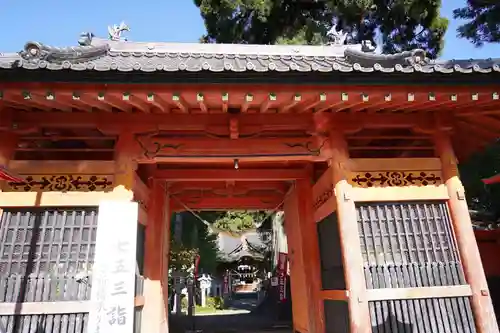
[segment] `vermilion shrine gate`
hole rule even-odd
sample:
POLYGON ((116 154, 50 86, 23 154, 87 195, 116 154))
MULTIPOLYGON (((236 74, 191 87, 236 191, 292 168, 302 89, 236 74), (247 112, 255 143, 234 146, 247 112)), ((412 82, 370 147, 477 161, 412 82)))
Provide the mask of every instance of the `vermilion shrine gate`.
MULTIPOLYGON (((56 276, 68 284, 62 290, 70 290, 70 284, 80 283, 79 269, 93 266, 95 238, 82 236, 85 229, 97 229, 96 217, 107 199, 126 209, 137 202, 137 216, 120 216, 120 223, 139 221, 139 230, 145 230, 145 242, 138 241, 138 275, 144 275, 144 287, 137 287, 135 299, 137 332, 165 332, 166 322, 167 278, 170 213, 187 209, 284 209, 291 267, 294 329, 299 332, 376 332, 383 326, 386 332, 499 332, 456 163, 499 137, 499 64, 492 60, 430 62, 420 50, 392 55, 377 55, 368 44, 356 45, 294 46, 145 43, 99 39, 84 33, 76 47, 55 48, 37 42, 27 43, 22 53, 0 55, 0 164, 7 166, 0 199, 2 210, 0 273, 9 284, 0 286, 14 294, 18 285, 8 279, 25 273, 31 257, 30 279, 41 281, 53 263, 65 271, 56 276), (58 240, 41 237, 55 230, 75 236, 58 240), (20 247, 37 244, 28 259, 20 247)), ((75 325, 83 332, 91 306, 87 292, 64 293, 62 298, 34 291, 17 300, 6 291, 0 314, 10 328, 14 317, 24 317, 22 325, 46 325, 44 317, 56 325, 75 325), (64 301, 49 308, 46 301, 64 301)), ((124 322, 119 316, 105 319, 108 326, 124 322)), ((120 236, 120 228, 116 226, 109 239, 120 236)))

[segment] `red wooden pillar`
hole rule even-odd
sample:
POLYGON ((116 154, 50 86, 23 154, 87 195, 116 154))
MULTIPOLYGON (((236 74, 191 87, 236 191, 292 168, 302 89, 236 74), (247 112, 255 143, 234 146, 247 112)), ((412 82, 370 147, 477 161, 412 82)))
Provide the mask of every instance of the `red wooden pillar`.
POLYGON ((332 130, 329 139, 329 148, 326 152, 330 155, 329 161, 335 193, 340 240, 343 258, 344 274, 347 292, 348 301, 350 333, 371 333, 371 326, 369 308, 366 296, 367 292, 363 268, 363 262, 360 239, 356 214, 355 202, 351 196, 352 186, 347 182, 349 160, 347 144, 341 132, 336 130, 332 130))
MULTIPOLYGON (((168 332, 167 314, 168 288, 162 289, 164 272, 161 266, 165 264, 163 256, 165 229, 170 226, 166 210, 168 206, 168 202, 163 184, 159 181, 151 181, 149 185, 149 195, 146 226, 144 269, 144 305, 142 309, 141 332, 153 333, 168 332)), ((132 131, 123 131, 119 136, 115 149, 114 199, 131 201, 134 197, 134 190, 137 178, 136 145, 132 131)))
POLYGON ((145 239, 144 278, 144 295, 145 301, 142 314, 141 332, 155 333, 168 332, 167 314, 168 294, 167 281, 163 281, 169 277, 165 277, 165 265, 168 271, 168 257, 165 259, 165 238, 169 234, 165 234, 166 230, 170 228, 170 220, 167 214, 168 210, 168 202, 165 189, 161 181, 153 180, 150 184, 150 198, 148 202, 148 214, 145 239))
POLYGON ((0 132, 0 167, 8 167, 8 165, 13 156, 18 143, 18 135, 14 133, 8 132, 0 132))
MULTIPOLYGON (((18 135, 14 133, 6 132, 0 132, 0 181, 4 180, 7 181, 19 181, 22 179, 17 175, 13 174, 8 167, 10 160, 12 159, 18 143, 18 135)), ((0 214, 1 216, 1 209, 0 214)))
MULTIPOLYGON (((163 216, 163 221, 161 231, 161 247, 162 251, 161 264, 161 280, 163 295, 163 300, 165 312, 165 318, 168 319, 169 300, 168 287, 168 278, 169 260, 171 239, 170 234, 172 211, 170 205, 171 201, 168 192, 164 191, 163 216)), ((166 328, 161 332, 168 332, 168 320, 164 323, 166 328)))
POLYGON ((135 142, 133 134, 131 131, 123 131, 118 137, 115 147, 115 154, 114 158, 115 162, 114 191, 122 198, 128 200, 133 200, 133 191, 135 183, 137 166, 135 150, 135 142))
POLYGON ((498 333, 499 331, 493 306, 489 293, 487 282, 474 233, 467 203, 465 197, 464 189, 459 177, 456 159, 448 133, 444 131, 440 131, 435 134, 435 139, 436 151, 441 160, 443 174, 450 198, 448 202, 455 234, 461 258, 466 280, 470 286, 472 291, 472 307, 478 333, 498 333))
POLYGON ((293 303, 293 314, 294 330, 301 333, 310 332, 308 333, 324 332, 323 308, 322 301, 319 296, 320 288, 320 261, 316 226, 314 222, 312 205, 313 201, 311 180, 307 179, 296 180, 295 187, 286 199, 284 204, 285 218, 285 230, 287 237, 291 276, 291 288, 293 303))

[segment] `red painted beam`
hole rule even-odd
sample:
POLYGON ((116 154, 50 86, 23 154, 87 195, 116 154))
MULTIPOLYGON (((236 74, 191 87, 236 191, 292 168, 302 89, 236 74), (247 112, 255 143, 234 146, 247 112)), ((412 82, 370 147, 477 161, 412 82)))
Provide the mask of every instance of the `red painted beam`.
MULTIPOLYGON (((211 134, 213 129, 217 134, 230 134, 229 125, 232 117, 227 114, 146 114, 118 113, 61 113, 47 112, 43 113, 13 112, 4 111, 6 118, 0 125, 9 129, 16 128, 20 130, 31 127, 101 128, 110 130, 124 127, 128 127, 133 131, 162 130, 207 131, 211 134)), ((298 130, 315 131, 315 126, 312 114, 238 114, 239 136, 262 131, 298 130)), ((427 125, 434 119, 427 115, 393 114, 343 114, 332 114, 325 117, 339 128, 363 127, 370 128, 409 128, 427 125)))
POLYGON ((264 201, 260 198, 250 197, 245 198, 206 198, 194 203, 187 203, 179 201, 174 198, 171 198, 170 206, 173 212, 191 210, 195 211, 204 210, 268 210, 277 209, 282 204, 282 200, 264 201))
POLYGON ((257 181, 253 182, 249 181, 243 182, 235 182, 227 181, 229 182, 202 181, 204 182, 196 181, 193 182, 189 181, 184 181, 180 182, 169 183, 168 186, 169 193, 174 194, 189 191, 231 191, 236 194, 241 193, 246 193, 252 191, 270 190, 282 193, 286 193, 288 191, 289 185, 283 181, 257 181))
POLYGON ((256 198, 263 202, 271 202, 280 201, 284 199, 284 194, 276 193, 271 193, 268 191, 259 191, 261 192, 254 193, 247 195, 220 195, 212 193, 206 193, 202 194, 198 193, 187 193, 185 192, 180 194, 172 195, 173 199, 185 203, 191 203, 195 204, 202 201, 206 199, 215 200, 219 200, 223 202, 227 200, 236 199, 247 199, 252 200, 252 198, 256 198))
MULTIPOLYGON (((50 127, 85 128, 93 128, 98 127, 111 128, 127 126, 134 130, 141 131, 150 128, 161 130, 206 131, 217 134, 230 134, 229 126, 231 119, 230 114, 143 114, 121 113, 71 113, 65 114, 49 112, 43 114, 14 112, 0 124, 12 129, 12 124, 21 129, 25 127, 50 127)), ((238 114, 239 131, 240 135, 264 130, 269 131, 314 129, 313 116, 306 114, 288 114, 284 116, 280 114, 238 114)))
POLYGON ((139 156, 139 163, 151 160, 161 163, 178 161, 189 162, 189 160, 208 161, 211 159, 218 159, 221 161, 231 162, 235 159, 248 161, 253 160, 270 162, 275 161, 291 160, 298 161, 308 161, 317 159, 318 152, 320 148, 317 141, 311 136, 303 137, 299 136, 293 137, 288 136, 282 138, 278 137, 262 138, 230 139, 221 139, 197 137, 198 138, 184 138, 180 137, 172 138, 157 138, 143 137, 139 138, 141 154, 142 158, 139 156))
POLYGON ((162 169, 153 171, 153 178, 168 181, 219 181, 275 181, 279 180, 284 181, 290 181, 298 179, 305 179, 309 178, 309 174, 307 170, 303 169, 162 169))

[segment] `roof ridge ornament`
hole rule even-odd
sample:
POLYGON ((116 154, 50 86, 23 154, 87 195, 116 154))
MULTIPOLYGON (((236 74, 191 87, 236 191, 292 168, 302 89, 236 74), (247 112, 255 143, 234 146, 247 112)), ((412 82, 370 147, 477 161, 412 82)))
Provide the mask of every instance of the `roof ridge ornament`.
POLYGON ((122 21, 119 26, 115 24, 112 26, 108 26, 109 39, 113 41, 127 41, 126 37, 122 39, 122 35, 125 31, 129 32, 130 28, 122 21))
POLYGON ((370 43, 364 42, 361 49, 349 48, 345 49, 344 54, 346 60, 352 64, 358 64, 367 68, 375 66, 377 64, 385 68, 391 68, 397 66, 401 66, 406 67, 410 66, 412 67, 424 65, 431 63, 430 59, 426 55, 425 50, 420 49, 416 49, 408 51, 404 51, 393 54, 377 54, 373 51, 369 51, 368 47, 373 47, 370 43))
POLYGON ((343 31, 343 29, 339 30, 337 30, 337 26, 335 23, 330 30, 328 30, 326 34, 329 40, 328 46, 329 45, 344 45, 348 35, 348 33, 343 31))
POLYGON ((81 46, 90 46, 93 38, 94 36, 94 34, 89 32, 82 32, 78 41, 78 44, 81 46))
POLYGON ((367 53, 373 53, 376 51, 376 47, 374 46, 370 40, 363 40, 361 43, 361 51, 367 53))
POLYGON ((57 47, 51 46, 38 42, 31 41, 26 43, 23 50, 19 54, 22 59, 28 62, 34 62, 45 61, 51 63, 60 63, 69 62, 69 64, 90 61, 106 55, 110 48, 108 44, 92 45, 93 34, 88 32, 84 32, 80 34, 78 42, 79 46, 67 47, 57 47))
MULTIPOLYGON (((344 29, 337 30, 337 24, 334 24, 330 30, 326 34, 330 41, 328 45, 347 45, 346 41, 348 36, 349 36, 349 32, 344 32, 344 29)), ((376 52, 376 48, 370 40, 363 40, 361 43, 361 52, 372 53, 376 52)))

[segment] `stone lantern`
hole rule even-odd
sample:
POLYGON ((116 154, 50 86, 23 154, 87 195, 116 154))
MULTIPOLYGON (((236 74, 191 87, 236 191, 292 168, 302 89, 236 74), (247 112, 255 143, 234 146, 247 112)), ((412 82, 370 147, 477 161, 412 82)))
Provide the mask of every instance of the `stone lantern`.
POLYGON ((208 292, 211 288, 212 284, 212 279, 209 275, 203 274, 198 279, 201 291, 201 306, 204 307, 206 306, 206 297, 208 296, 208 292))

